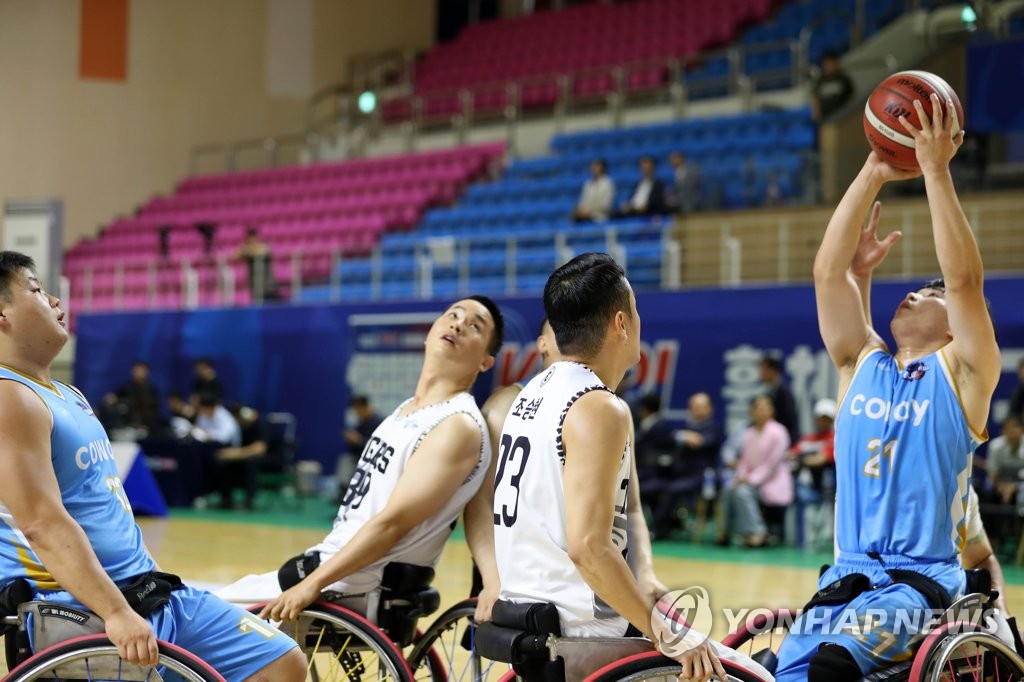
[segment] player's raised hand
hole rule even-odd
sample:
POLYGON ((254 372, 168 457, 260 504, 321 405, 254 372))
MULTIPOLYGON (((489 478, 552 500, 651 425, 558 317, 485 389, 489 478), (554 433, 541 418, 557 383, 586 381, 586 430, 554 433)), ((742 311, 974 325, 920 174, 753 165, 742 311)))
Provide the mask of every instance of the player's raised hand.
POLYGON ((923 173, 945 170, 963 142, 965 133, 962 129, 953 135, 953 126, 956 119, 955 109, 951 98, 941 102, 937 94, 933 93, 930 98, 933 113, 929 119, 920 100, 914 100, 913 104, 917 112, 921 126, 920 130, 912 125, 904 115, 900 119, 901 124, 914 139, 917 159, 923 173))
POLYGON ((105 630, 108 637, 117 648, 120 658, 129 663, 147 666, 155 666, 158 661, 158 648, 156 636, 150 623, 129 608, 126 604, 123 608, 115 611, 107 616, 105 620, 105 630))
POLYGON ((898 230, 891 233, 879 241, 877 231, 881 207, 881 203, 876 201, 873 206, 868 222, 861 232, 855 254, 850 266, 851 273, 857 277, 864 277, 868 275, 883 262, 893 245, 902 237, 902 233, 898 230))

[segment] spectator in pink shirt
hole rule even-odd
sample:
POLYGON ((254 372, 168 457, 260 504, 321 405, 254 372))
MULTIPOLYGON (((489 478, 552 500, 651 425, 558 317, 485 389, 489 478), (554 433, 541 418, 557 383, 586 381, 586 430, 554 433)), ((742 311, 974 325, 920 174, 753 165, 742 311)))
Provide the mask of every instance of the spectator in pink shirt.
POLYGON ((794 487, 788 454, 790 439, 785 427, 775 420, 773 404, 769 396, 763 395, 754 399, 751 404, 752 425, 747 429, 743 441, 741 454, 731 486, 722 493, 723 527, 720 531, 718 543, 723 546, 730 544, 732 534, 743 536, 745 546, 756 547, 764 545, 768 538, 768 530, 761 512, 760 504, 770 507, 786 507, 793 502, 794 487))

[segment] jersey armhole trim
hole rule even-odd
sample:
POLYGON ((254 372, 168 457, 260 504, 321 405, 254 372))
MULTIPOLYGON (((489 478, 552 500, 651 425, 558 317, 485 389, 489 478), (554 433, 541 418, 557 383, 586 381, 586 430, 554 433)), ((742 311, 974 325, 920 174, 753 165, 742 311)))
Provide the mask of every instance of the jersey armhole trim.
POLYGON ((603 384, 599 384, 586 387, 572 396, 559 416, 557 425, 556 438, 556 452, 562 465, 564 466, 566 457, 562 434, 565 419, 569 410, 575 403, 578 399, 591 392, 597 390, 603 390, 615 395, 608 387, 603 384))
POLYGON ((478 458, 478 469, 484 458, 485 450, 487 438, 485 434, 487 433, 485 425, 475 416, 471 410, 465 409, 458 409, 446 414, 434 422, 422 432, 416 441, 409 455, 409 459, 416 454, 423 441, 433 430, 450 417, 460 414, 464 414, 470 417, 480 431, 481 443, 478 458))
POLYGON ((955 396, 965 423, 972 438, 980 445, 988 440, 989 436, 986 428, 979 432, 969 421, 957 380, 953 373, 952 368, 945 354, 944 349, 940 348, 936 355, 948 383, 953 390, 955 396))
POLYGON ((836 408, 836 421, 842 413, 843 406, 856 378, 870 356, 879 353, 887 354, 886 349, 882 346, 875 345, 863 350, 855 365, 846 391, 836 408))

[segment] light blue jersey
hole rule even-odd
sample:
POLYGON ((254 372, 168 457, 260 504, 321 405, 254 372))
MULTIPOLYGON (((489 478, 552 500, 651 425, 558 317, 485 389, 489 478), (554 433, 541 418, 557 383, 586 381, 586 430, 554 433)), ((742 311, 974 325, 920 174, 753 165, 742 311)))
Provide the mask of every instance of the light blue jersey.
MULTIPOLYGON (((0 379, 17 381, 34 391, 52 414, 53 426, 50 437, 51 459, 65 508, 84 531, 102 567, 115 583, 123 584, 130 579, 156 569, 145 547, 119 476, 108 437, 85 398, 75 388, 56 382, 48 386, 0 364, 0 379)), ((37 592, 60 591, 59 585, 45 569, 6 507, 0 504, 0 585, 18 578, 26 578, 37 592)))
POLYGON ((955 563, 966 538, 965 513, 973 451, 988 437, 973 431, 966 420, 954 377, 941 350, 903 367, 895 358, 877 347, 863 355, 838 411, 835 428, 836 494, 836 540, 840 564, 844 554, 897 556, 923 563, 955 563))

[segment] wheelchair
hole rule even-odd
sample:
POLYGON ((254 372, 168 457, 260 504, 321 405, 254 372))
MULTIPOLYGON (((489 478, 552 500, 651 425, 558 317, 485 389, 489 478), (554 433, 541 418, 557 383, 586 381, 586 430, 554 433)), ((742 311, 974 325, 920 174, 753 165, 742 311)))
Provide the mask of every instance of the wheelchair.
POLYGON ((33 601, 20 604, 17 615, 5 615, 0 621, 0 631, 3 635, 9 672, 3 682, 29 682, 35 680, 97 680, 146 682, 167 679, 184 680, 188 682, 226 682, 219 673, 196 656, 170 643, 158 641, 159 656, 157 666, 143 666, 125 663, 119 656, 117 649, 103 633, 103 623, 93 614, 57 603, 33 601), (27 626, 31 612, 36 643, 41 643, 34 654, 29 650, 27 626))
MULTIPOLYGON (((997 596, 992 590, 991 579, 986 569, 967 571, 967 594, 952 604, 938 619, 937 623, 918 641, 911 659, 874 672, 862 678, 861 682, 962 682, 983 680, 993 682, 1024 680, 1024 658, 1009 644, 984 628, 982 615, 997 596)), ((774 653, 799 613, 793 610, 783 609, 757 614, 744 625, 723 639, 723 644, 746 653, 774 673, 775 666, 774 653)))
MULTIPOLYGON (((641 637, 562 637, 557 609, 551 604, 540 603, 522 604, 499 602, 495 606, 492 622, 481 624, 478 629, 477 645, 482 656, 510 665, 512 669, 500 678, 501 682, 521 679, 525 682, 609 682, 620 680, 642 680, 657 678, 673 682, 680 671, 679 663, 654 650, 651 641, 641 637)), ((721 663, 729 679, 735 682, 770 682, 757 665, 747 667, 743 662, 723 659, 721 663)))

